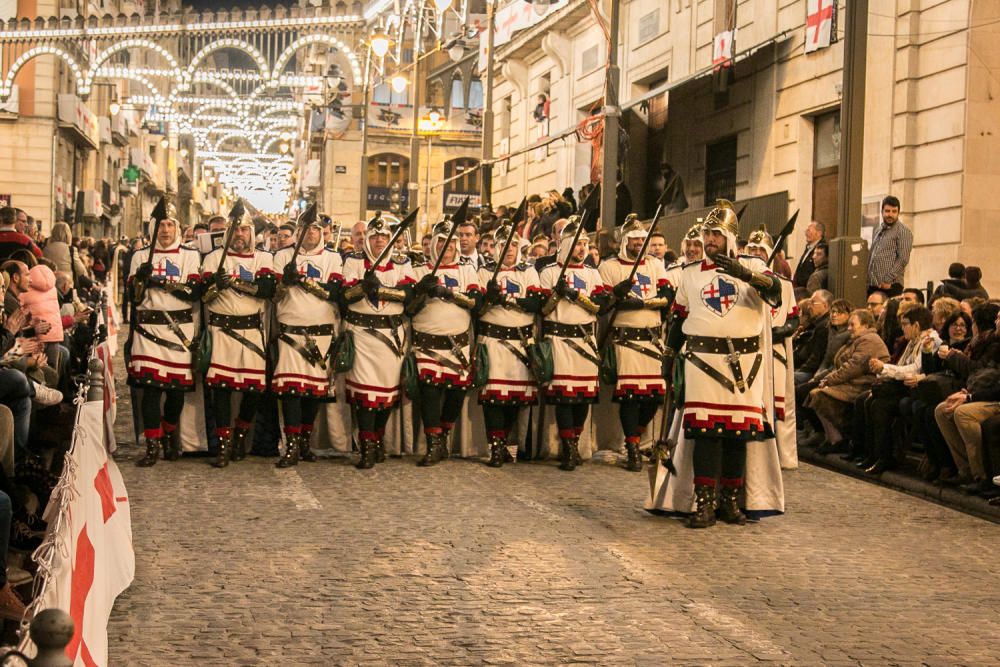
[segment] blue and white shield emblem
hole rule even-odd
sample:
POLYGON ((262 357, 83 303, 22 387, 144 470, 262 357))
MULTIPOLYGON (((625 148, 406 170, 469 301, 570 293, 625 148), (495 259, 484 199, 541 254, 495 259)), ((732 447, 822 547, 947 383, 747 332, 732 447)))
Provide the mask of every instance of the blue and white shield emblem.
POLYGON ((711 282, 704 287, 701 294, 703 302, 715 314, 721 317, 726 316, 736 304, 738 297, 738 290, 735 284, 721 275, 716 275, 711 282))

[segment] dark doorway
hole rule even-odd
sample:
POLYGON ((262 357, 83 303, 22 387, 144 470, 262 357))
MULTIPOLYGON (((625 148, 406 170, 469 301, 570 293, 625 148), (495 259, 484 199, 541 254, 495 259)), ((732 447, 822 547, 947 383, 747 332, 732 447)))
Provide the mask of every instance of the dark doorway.
POLYGON ((736 200, 736 172, 737 150, 737 137, 733 136, 706 146, 705 206, 710 206, 718 199, 727 199, 731 201, 736 200))

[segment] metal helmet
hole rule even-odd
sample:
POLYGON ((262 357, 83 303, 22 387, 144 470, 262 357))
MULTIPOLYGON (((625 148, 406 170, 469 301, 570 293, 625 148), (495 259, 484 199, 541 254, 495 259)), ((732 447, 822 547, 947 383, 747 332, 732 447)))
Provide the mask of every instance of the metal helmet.
POLYGON ((619 250, 618 254, 619 258, 625 261, 634 261, 636 258, 629 257, 626 250, 628 239, 635 238, 645 238, 649 232, 650 227, 649 223, 639 220, 638 214, 630 213, 626 218, 621 227, 616 230, 616 239, 619 244, 619 250))
POLYGON ((762 248, 769 254, 774 250, 774 243, 772 238, 763 225, 749 235, 747 247, 748 249, 757 248, 762 248))
POLYGON ((737 252, 738 218, 731 202, 720 198, 713 209, 707 214, 702 223, 702 232, 711 231, 721 232, 727 238, 727 254, 735 256, 737 252))
POLYGON ((690 244, 696 243, 700 246, 703 246, 702 233, 702 227, 700 222, 696 222, 685 234, 680 245, 682 255, 686 255, 690 244))
MULTIPOLYGON (((502 265, 505 258, 498 256, 510 236, 513 235, 511 243, 511 248, 519 248, 520 235, 517 233, 516 228, 510 220, 504 219, 500 224, 492 233, 495 245, 496 261, 502 265)), ((518 256, 520 255, 515 255, 515 263, 518 256)))
MULTIPOLYGON (((572 254, 572 250, 573 240, 576 235, 577 230, 581 223, 581 218, 577 215, 572 215, 567 219, 567 223, 563 228, 560 234, 559 246, 557 252, 557 261, 560 263, 566 263, 568 259, 572 254)), ((579 240, 589 242, 589 236, 582 232, 579 236, 579 240)))
MULTIPOLYGON (((433 226, 431 234, 430 251, 430 262, 437 262, 438 257, 437 244, 439 239, 446 240, 450 234, 453 242, 457 244, 457 238, 452 232, 454 224, 452 220, 448 218, 444 218, 433 226)), ((456 254, 457 252, 457 245, 456 246, 456 254)))
POLYGON ((388 238, 391 238, 392 232, 389 222, 381 217, 381 213, 377 213, 375 217, 368 221, 365 232, 364 243, 364 252, 368 259, 373 262, 377 259, 378 254, 372 252, 370 240, 375 236, 384 235, 388 238))

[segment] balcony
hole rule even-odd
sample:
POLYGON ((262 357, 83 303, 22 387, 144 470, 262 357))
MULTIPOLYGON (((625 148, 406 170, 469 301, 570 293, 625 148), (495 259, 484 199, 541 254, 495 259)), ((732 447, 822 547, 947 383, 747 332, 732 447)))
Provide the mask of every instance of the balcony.
POLYGON ((58 97, 58 111, 57 116, 59 129, 75 144, 80 148, 87 149, 97 149, 100 142, 100 129, 97 117, 78 96, 72 93, 60 93, 58 97))

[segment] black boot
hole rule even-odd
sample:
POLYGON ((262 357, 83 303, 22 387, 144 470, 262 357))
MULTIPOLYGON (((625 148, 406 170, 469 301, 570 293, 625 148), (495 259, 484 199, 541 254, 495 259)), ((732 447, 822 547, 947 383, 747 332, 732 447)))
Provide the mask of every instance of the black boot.
POLYGON ((247 444, 248 430, 246 429, 237 427, 232 430, 232 452, 231 457, 232 461, 241 461, 245 459, 247 454, 247 444))
POLYGON ((426 434, 427 449, 423 458, 418 462, 418 466, 427 467, 435 465, 442 460, 445 447, 443 442, 444 436, 440 433, 435 434, 426 434))
POLYGON ((738 505, 738 496, 740 487, 724 486, 721 490, 719 508, 719 516, 725 523, 740 525, 745 525, 747 521, 747 517, 740 509, 738 505))
POLYGON ((286 434, 286 446, 284 452, 280 457, 275 467, 283 469, 296 466, 299 462, 300 442, 301 434, 286 434))
POLYGON ((574 437, 570 438, 560 438, 560 462, 559 469, 566 471, 574 471, 578 463, 579 458, 578 447, 578 439, 574 437))
POLYGON ((215 459, 212 463, 213 467, 219 468, 223 468, 228 466, 230 460, 232 444, 232 434, 224 437, 219 436, 218 448, 215 459))
POLYGON ((298 436, 298 460, 312 463, 317 461, 317 455, 311 451, 311 433, 302 431, 298 436))
POLYGON ((487 464, 489 467, 498 468, 502 467, 505 460, 504 454, 507 453, 506 442, 501 438, 494 437, 489 440, 490 450, 490 458, 487 464))
POLYGON ((377 448, 377 441, 366 439, 360 439, 359 443, 360 459, 354 466, 359 469, 371 469, 375 464, 375 456, 377 448))
POLYGON ((626 444, 627 455, 626 470, 637 472, 642 471, 643 467, 642 459, 640 455, 638 443, 627 443, 626 444))
POLYGON ((163 458, 167 461, 177 461, 180 457, 179 429, 175 427, 172 431, 168 431, 164 430, 163 443, 163 458))
POLYGON ((695 513, 690 516, 687 524, 689 528, 705 528, 714 526, 716 522, 715 505, 715 494, 716 490, 714 486, 702 485, 695 485, 695 492, 697 507, 695 513))
POLYGON ((449 440, 452 429, 450 428, 443 428, 441 433, 440 456, 441 460, 445 460, 450 458, 450 440, 449 440))
POLYGON ((137 467, 150 467, 156 464, 158 459, 161 445, 161 439, 147 437, 145 438, 146 446, 146 454, 136 462, 137 467))
POLYGON ((375 463, 384 463, 386 460, 386 455, 384 441, 384 436, 380 435, 378 439, 375 443, 374 458, 375 463))

